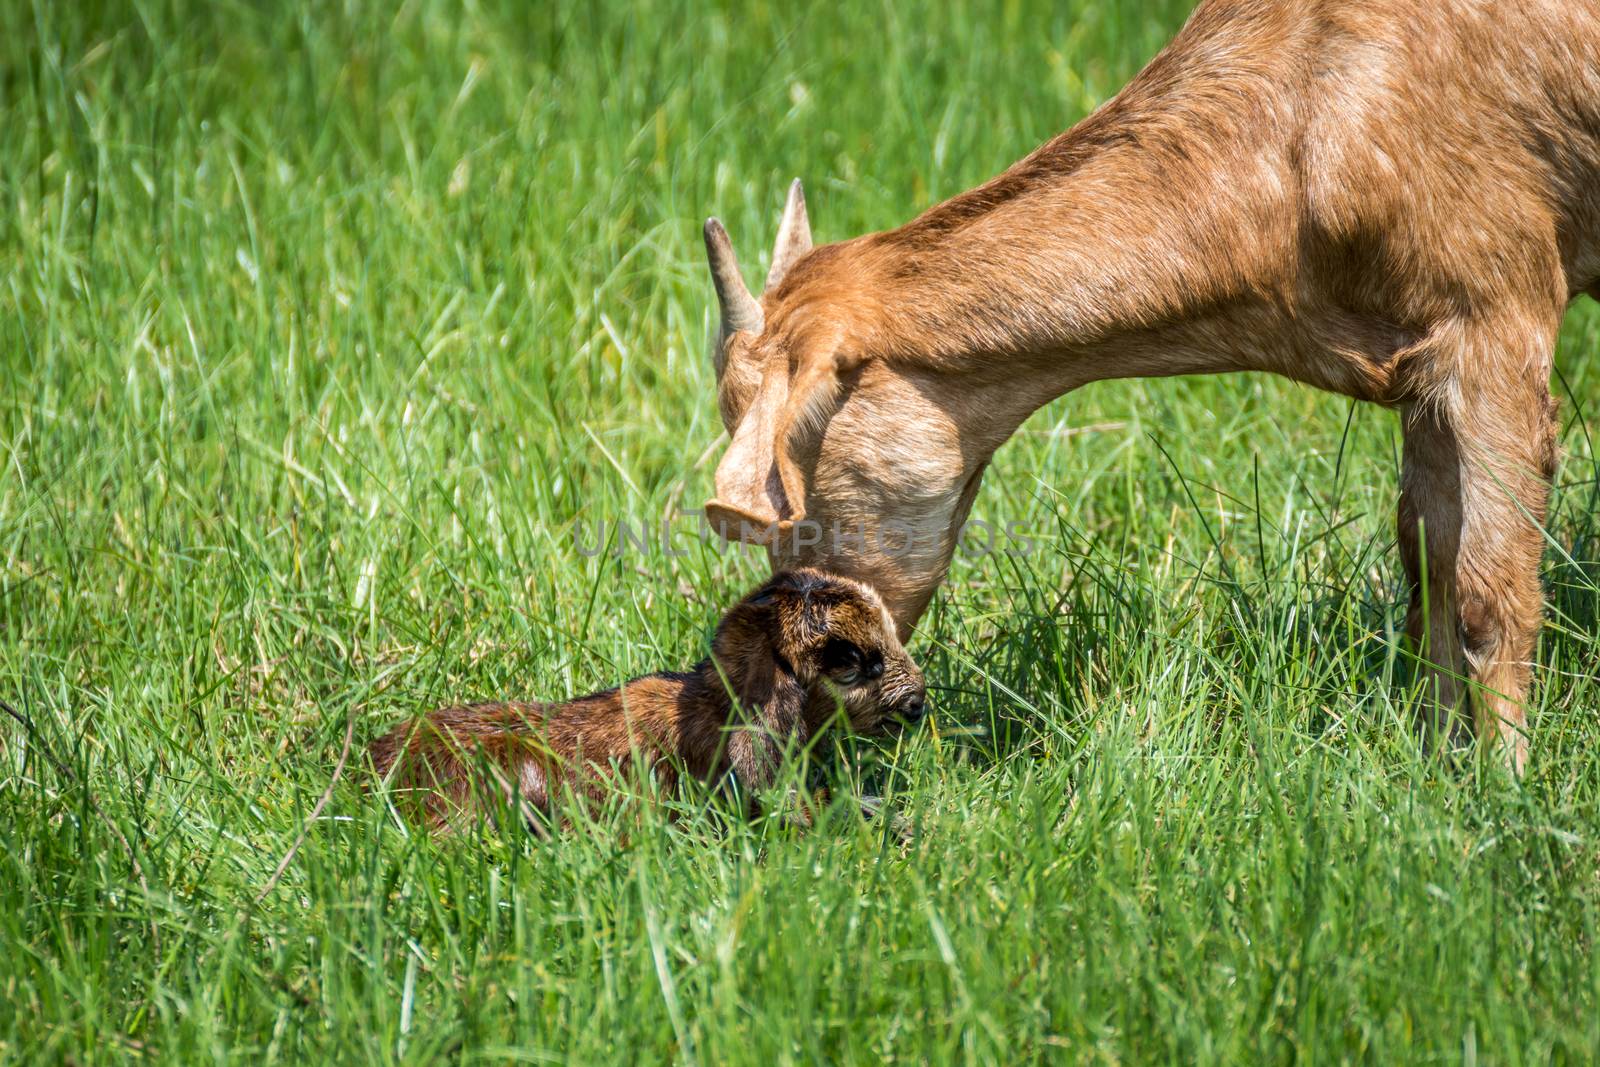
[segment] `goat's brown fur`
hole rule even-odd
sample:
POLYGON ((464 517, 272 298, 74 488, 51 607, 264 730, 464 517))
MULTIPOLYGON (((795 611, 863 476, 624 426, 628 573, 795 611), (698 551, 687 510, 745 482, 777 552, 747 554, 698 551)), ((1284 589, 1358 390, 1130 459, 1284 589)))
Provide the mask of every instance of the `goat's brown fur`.
MULTIPOLYGON (((1426 657, 1441 724, 1470 693, 1481 733, 1499 741, 1514 769, 1527 758, 1524 706, 1540 609, 1541 526, 1556 455, 1554 406, 1548 387, 1555 337, 1566 305, 1583 292, 1600 297, 1600 2, 1594 0, 1203 0, 1179 36, 1112 101, 999 176, 897 229, 811 250, 808 231, 781 248, 786 264, 755 306, 725 319, 716 344, 720 407, 731 436, 706 513, 727 537, 766 541, 776 567, 804 563, 874 578, 905 638, 945 576, 958 533, 992 453, 1040 405, 1084 383, 1111 378, 1261 369, 1398 410, 1405 439, 1398 526, 1402 558, 1414 589, 1409 629, 1426 657), (918 535, 913 550, 892 555, 871 540, 785 538, 802 517, 828 528, 907 526, 918 535)), ((726 259, 720 227, 707 228, 713 263, 726 259)))
POLYGON ((449 829, 480 820, 511 800, 535 824, 566 794, 585 801, 601 797, 608 777, 644 773, 670 791, 684 774, 711 783, 730 774, 752 794, 772 784, 785 753, 818 734, 841 709, 854 732, 873 733, 894 720, 919 718, 924 708, 923 678, 898 641, 892 619, 870 586, 806 569, 779 573, 732 608, 719 623, 709 657, 688 672, 651 674, 616 688, 559 704, 491 703, 449 707, 393 730, 371 745, 372 761, 403 801, 435 829, 449 829))

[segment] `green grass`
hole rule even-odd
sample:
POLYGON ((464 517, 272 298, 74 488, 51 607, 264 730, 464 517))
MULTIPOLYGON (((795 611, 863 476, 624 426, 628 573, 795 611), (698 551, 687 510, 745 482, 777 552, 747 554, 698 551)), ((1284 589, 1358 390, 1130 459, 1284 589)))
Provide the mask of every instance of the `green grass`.
POLYGON ((1421 756, 1411 736, 1391 529, 1398 441, 1393 415, 1274 380, 1247 377, 1097 385, 1042 410, 996 458, 975 514, 1037 531, 1032 554, 963 557, 913 647, 937 692, 932 726, 894 741, 839 742, 818 756, 838 782, 887 793, 919 830, 903 850, 841 803, 815 833, 731 822, 691 797, 675 820, 621 800, 589 829, 543 843, 512 834, 436 843, 407 832, 361 784, 360 746, 391 722, 450 699, 574 694, 699 657, 718 610, 764 570, 760 558, 706 541, 590 559, 576 548, 599 520, 647 521, 706 499, 721 435, 704 341, 709 297, 697 227, 715 210, 758 278, 787 179, 804 176, 820 240, 886 227, 996 171, 1115 91, 1181 23, 1185 2, 609 4, 10 0, 0 17, 0 695, 34 724, 0 720, 0 1060, 15 1062, 616 1062, 625 1050, 643 1062, 1201 1061, 1574 1062, 1600 1050, 1600 451, 1600 308, 1574 310, 1559 354, 1567 456, 1553 510, 1531 771, 1520 786, 1468 759, 1449 765, 1421 756), (314 821, 349 726, 356 752, 314 821))

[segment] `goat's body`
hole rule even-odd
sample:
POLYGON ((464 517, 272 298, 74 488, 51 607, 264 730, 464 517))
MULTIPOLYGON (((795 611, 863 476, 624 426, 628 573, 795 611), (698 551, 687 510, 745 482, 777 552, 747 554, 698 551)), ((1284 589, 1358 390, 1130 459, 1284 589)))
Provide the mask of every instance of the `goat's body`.
POLYGON ((847 262, 882 303, 881 339, 886 349, 982 358, 1013 376, 1021 360, 1036 377, 1030 404, 1106 377, 1264 369, 1362 399, 1400 405, 1426 396, 1455 377, 1479 373, 1460 348, 1436 343, 1487 309, 1517 304, 1516 314, 1549 320, 1579 293, 1600 289, 1600 2, 1514 4, 1466 2, 1263 2, 1215 0, 1201 5, 1181 35, 1111 102, 988 183, 937 206, 902 228, 818 251, 785 282, 797 288, 847 262))
POLYGON ((496 702, 446 707, 382 736, 372 746, 373 765, 381 776, 393 775, 392 785, 403 800, 415 801, 430 825, 441 830, 477 818, 503 801, 512 801, 524 815, 545 814, 566 795, 582 799, 598 799, 606 778, 649 777, 664 791, 675 788, 682 773, 704 781, 729 768, 721 742, 731 704, 708 660, 689 673, 660 673, 637 678, 617 688, 561 703, 496 702))
MULTIPOLYGON (((1112 378, 1259 369, 1398 409, 1406 432, 1399 542, 1415 589, 1410 627, 1431 662, 1439 706, 1452 709, 1470 687, 1481 727, 1506 742, 1515 766, 1524 760, 1523 703, 1541 602, 1537 576, 1546 493, 1556 459, 1554 408, 1548 389, 1554 342, 1566 304, 1583 292, 1600 297, 1600 3, 1595 0, 1205 0, 1173 43, 1102 109, 984 185, 941 204, 901 228, 813 250, 763 296, 760 337, 736 354, 786 348, 796 366, 854 351, 879 356, 839 398, 820 435, 805 436, 827 393, 808 393, 804 419, 770 415, 782 394, 753 354, 723 379, 725 417, 748 400, 764 426, 790 426, 790 439, 761 446, 766 431, 744 416, 718 478, 722 514, 787 519, 854 522, 887 516, 928 536, 929 550, 893 561, 858 559, 833 546, 774 556, 874 576, 903 630, 916 620, 948 566, 954 535, 990 455, 1035 408, 1082 384, 1112 378), (899 440, 921 422, 924 444, 915 455, 879 443, 887 462, 870 461, 886 415, 900 422, 899 440)), ((788 392, 817 379, 797 371, 788 392)))

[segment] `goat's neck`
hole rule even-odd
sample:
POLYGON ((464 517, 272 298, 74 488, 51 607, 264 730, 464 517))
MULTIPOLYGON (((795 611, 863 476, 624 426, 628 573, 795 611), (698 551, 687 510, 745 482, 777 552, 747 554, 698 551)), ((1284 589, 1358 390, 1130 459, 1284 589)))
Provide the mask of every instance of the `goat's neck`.
POLYGON ((903 228, 854 241, 850 256, 872 301, 865 305, 866 343, 907 363, 966 379, 965 388, 983 388, 987 378, 1026 412, 1078 386, 1100 379, 1209 372, 1270 364, 1247 337, 1229 327, 1248 320, 1268 287, 1281 285, 1289 239, 1272 180, 1238 188, 1239 133, 1212 134, 1224 143, 1161 151, 1160 130, 1138 137, 1138 150, 1087 123, 1044 147, 996 179, 929 211, 903 228))

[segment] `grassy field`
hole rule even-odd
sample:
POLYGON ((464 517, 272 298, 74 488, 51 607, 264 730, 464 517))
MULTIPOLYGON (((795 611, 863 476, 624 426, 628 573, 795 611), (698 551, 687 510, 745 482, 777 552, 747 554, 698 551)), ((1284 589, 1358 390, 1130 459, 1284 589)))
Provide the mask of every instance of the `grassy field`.
POLYGON ((760 558, 680 532, 673 545, 586 555, 599 522, 653 522, 706 499, 722 437, 704 345, 709 301, 698 224, 720 213, 757 278, 788 178, 805 177, 819 240, 890 226, 993 173, 1113 93, 1182 23, 1185 2, 619 3, 11 0, 0 11, 0 696, 32 725, 0 718, 0 1060, 8 1062, 638 1062, 1576 1062, 1600 1053, 1600 450, 1600 306, 1574 309, 1558 357, 1566 460, 1554 501, 1531 772, 1520 786, 1472 761, 1430 761, 1411 739, 1392 522, 1398 442, 1394 416, 1272 379, 1241 378, 1097 385, 1042 410, 998 456, 974 514, 1036 531, 1031 553, 964 555, 913 647, 934 687, 934 721, 897 740, 836 741, 816 758, 844 788, 886 793, 919 832, 905 849, 840 802, 817 832, 733 821, 689 796, 674 819, 622 799, 586 830, 544 843, 513 834, 434 843, 406 830, 362 785, 361 746, 391 722, 450 699, 574 694, 699 658, 718 610, 765 570, 760 558), (314 820, 350 731, 352 755, 314 820))

